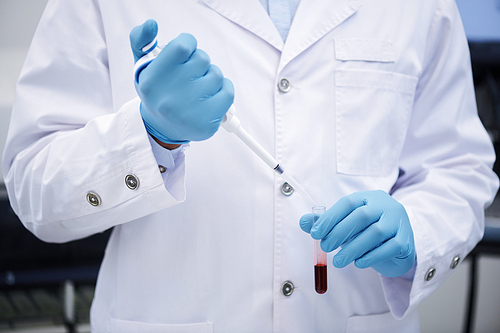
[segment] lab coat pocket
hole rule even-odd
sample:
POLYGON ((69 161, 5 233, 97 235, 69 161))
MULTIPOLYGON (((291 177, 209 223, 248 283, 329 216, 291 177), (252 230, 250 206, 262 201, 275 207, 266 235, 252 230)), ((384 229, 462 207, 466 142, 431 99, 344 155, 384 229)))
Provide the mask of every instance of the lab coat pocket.
POLYGON ((393 72, 352 69, 338 69, 335 73, 336 127, 336 140, 337 172, 344 174, 368 176, 386 176, 397 167, 397 160, 401 152, 409 122, 416 87, 418 78, 393 72))
POLYGON ((213 333, 213 324, 209 322, 186 324, 158 324, 139 322, 116 319, 111 319, 111 333, 136 333, 140 332, 155 333, 213 333))
POLYGON ((363 333, 367 332, 374 333, 385 333, 389 332, 394 333, 418 333, 420 329, 418 314, 415 312, 410 313, 409 315, 399 320, 394 317, 390 312, 372 315, 358 316, 352 316, 348 318, 346 333, 363 333))

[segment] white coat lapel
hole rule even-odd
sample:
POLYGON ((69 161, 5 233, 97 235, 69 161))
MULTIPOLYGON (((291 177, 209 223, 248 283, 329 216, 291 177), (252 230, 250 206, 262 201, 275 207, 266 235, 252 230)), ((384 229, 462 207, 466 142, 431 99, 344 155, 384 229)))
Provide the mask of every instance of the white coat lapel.
POLYGON ((248 30, 266 41, 280 51, 283 50, 284 43, 269 16, 258 0, 201 0, 206 4, 221 15, 248 30))
POLYGON ((301 0, 293 21, 286 43, 284 47, 279 69, 282 70, 285 65, 302 52, 320 39, 355 13, 361 7, 361 3, 356 0, 301 0))

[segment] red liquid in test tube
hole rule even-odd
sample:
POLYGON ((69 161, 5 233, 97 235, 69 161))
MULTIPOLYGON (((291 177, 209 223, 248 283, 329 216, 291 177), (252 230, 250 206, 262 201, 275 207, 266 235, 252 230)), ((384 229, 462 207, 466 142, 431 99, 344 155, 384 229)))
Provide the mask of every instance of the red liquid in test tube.
POLYGON ((315 265, 314 269, 315 273, 315 289, 318 294, 324 294, 327 290, 327 266, 325 265, 315 265))
MULTIPOLYGON (((314 240, 314 263, 315 285, 315 289, 318 294, 324 294, 327 290, 327 272, 326 253, 321 250, 320 244, 320 240, 314 240)), ((313 209, 314 219, 314 223, 326 211, 326 207, 322 206, 314 206, 313 209)))

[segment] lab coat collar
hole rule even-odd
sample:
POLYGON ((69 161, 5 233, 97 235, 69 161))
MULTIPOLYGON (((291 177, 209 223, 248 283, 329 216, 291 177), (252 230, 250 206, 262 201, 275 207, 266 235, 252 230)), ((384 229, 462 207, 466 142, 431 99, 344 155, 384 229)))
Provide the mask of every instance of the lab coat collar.
POLYGON ((201 0, 207 5, 224 17, 237 24, 261 38, 280 51, 283 49, 284 43, 268 14, 259 1, 255 0, 251 1, 245 0, 236 1, 232 0, 201 0))
POLYGON ((301 0, 293 21, 286 43, 285 43, 279 69, 280 71, 290 61, 319 40, 329 32, 341 24, 350 17, 357 12, 361 5, 360 1, 354 0, 301 0))
POLYGON ((284 43, 272 21, 260 2, 255 0, 251 1, 239 0, 241 1, 227 0, 201 0, 206 4, 221 15, 237 24, 263 39, 282 53, 279 70, 281 70, 285 65, 302 52, 319 40, 326 34, 346 20, 356 12, 361 6, 360 0, 301 0, 293 21, 286 43, 284 43))

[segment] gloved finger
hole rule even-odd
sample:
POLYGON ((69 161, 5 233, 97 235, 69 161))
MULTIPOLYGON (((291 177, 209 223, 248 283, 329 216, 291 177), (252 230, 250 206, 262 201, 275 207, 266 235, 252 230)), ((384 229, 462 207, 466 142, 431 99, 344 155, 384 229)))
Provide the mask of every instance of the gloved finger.
POLYGON ((232 83, 229 79, 225 78, 224 77, 222 87, 218 93, 212 96, 205 101, 207 106, 206 110, 211 110, 205 113, 206 121, 203 121, 203 131, 197 131, 200 135, 193 135, 190 141, 200 141, 205 140, 213 136, 218 130, 224 116, 229 109, 229 107, 233 104, 234 98, 234 87, 232 83))
POLYGON ((155 66, 157 68, 169 68, 172 66, 186 63, 197 49, 197 42, 195 38, 191 34, 183 33, 168 43, 162 50, 155 60, 151 65, 155 66))
POLYGON ((346 244, 344 244, 342 249, 336 256, 333 262, 336 267, 344 267, 350 263, 362 257, 367 253, 376 249, 387 242, 391 240, 395 237, 397 231, 391 229, 390 224, 382 220, 371 225, 346 244))
POLYGON ((222 71, 216 65, 211 65, 205 75, 195 80, 194 83, 197 90, 200 95, 202 100, 210 98, 218 93, 222 88, 224 77, 222 71))
POLYGON ((300 218, 299 223, 300 228, 305 232, 310 233, 312 227, 315 221, 314 220, 314 214, 312 213, 309 213, 305 214, 300 218))
POLYGON ((222 87, 216 94, 211 96, 207 101, 209 102, 212 107, 213 117, 217 119, 217 126, 219 126, 224 116, 227 112, 234 101, 234 93, 235 95, 233 83, 228 79, 224 77, 222 87))
MULTIPOLYGON (((407 244, 401 244, 398 239, 392 238, 378 247, 367 253, 355 261, 355 266, 359 268, 368 268, 386 261, 391 259, 395 259, 399 256, 403 254, 407 257, 410 251, 408 251, 409 245, 407 244)), ((403 260, 407 258, 401 258, 403 260)))
POLYGON ((217 113, 216 117, 220 118, 219 125, 222 119, 234 101, 234 97, 235 93, 233 84, 228 78, 223 78, 222 86, 220 90, 216 94, 212 95, 209 99, 212 106, 212 110, 215 110, 217 113))
POLYGON ((211 61, 209 55, 204 51, 200 49, 196 49, 191 56, 188 61, 182 64, 185 74, 189 77, 195 79, 205 76, 209 70, 211 65, 211 61))
POLYGON ((323 214, 314 225, 310 232, 313 239, 323 239, 336 225, 353 211, 357 208, 363 206, 365 203, 363 197, 356 192, 350 195, 343 197, 337 201, 334 205, 323 214))
POLYGON ((142 49, 145 46, 152 42, 157 35, 158 31, 157 21, 150 19, 140 25, 133 28, 130 34, 130 42, 132 50, 134 57, 134 62, 137 62, 137 60, 146 54, 142 49))
POLYGON ((366 229, 380 219, 382 212, 379 206, 369 204, 357 208, 336 225, 323 240, 321 244, 323 251, 327 252, 331 252, 344 243, 349 242, 354 238, 358 237, 366 232, 366 229))

